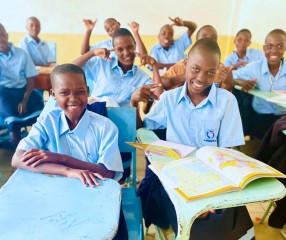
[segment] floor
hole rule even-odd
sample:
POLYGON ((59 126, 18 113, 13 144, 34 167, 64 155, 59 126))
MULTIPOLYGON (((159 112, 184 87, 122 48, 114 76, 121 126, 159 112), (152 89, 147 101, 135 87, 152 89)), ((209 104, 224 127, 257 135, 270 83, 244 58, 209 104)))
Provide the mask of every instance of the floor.
MULTIPOLYGON (((256 240, 281 240, 285 239, 280 232, 281 229, 277 229, 267 226, 267 218, 264 224, 260 224, 259 222, 262 217, 264 212, 268 205, 268 203, 261 203, 263 204, 257 203, 259 204, 251 204, 247 206, 250 213, 252 219, 254 223, 255 229, 256 240)), ((0 149, 0 169, 5 179, 8 179, 9 177, 14 171, 10 164, 13 152, 4 149, 0 149)), ((145 165, 145 160, 143 152, 138 151, 137 156, 137 168, 138 178, 141 179, 144 177, 145 165)), ((252 142, 247 142, 246 147, 241 148, 241 151, 246 152, 250 155, 252 154, 258 143, 254 141, 250 141, 252 142)), ((145 237, 146 240, 151 240, 156 239, 155 233, 155 229, 151 226, 148 233, 145 237)), ((0 188, 2 185, 0 181, 0 188)))

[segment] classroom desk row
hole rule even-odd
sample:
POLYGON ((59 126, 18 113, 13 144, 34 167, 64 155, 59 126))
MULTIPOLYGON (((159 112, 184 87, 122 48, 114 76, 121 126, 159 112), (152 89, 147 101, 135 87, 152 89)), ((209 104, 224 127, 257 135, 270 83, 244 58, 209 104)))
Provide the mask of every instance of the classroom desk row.
POLYGON ((35 88, 38 89, 43 90, 50 91, 51 87, 50 73, 51 73, 54 68, 55 67, 39 67, 41 68, 37 68, 39 75, 35 77, 34 81, 35 85, 35 88))

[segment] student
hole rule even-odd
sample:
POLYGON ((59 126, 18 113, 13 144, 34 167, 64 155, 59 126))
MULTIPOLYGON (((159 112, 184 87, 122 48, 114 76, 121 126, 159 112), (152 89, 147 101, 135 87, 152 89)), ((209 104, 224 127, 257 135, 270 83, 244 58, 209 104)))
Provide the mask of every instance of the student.
MULTIPOLYGON (((104 26, 105 30, 107 33, 111 38, 100 42, 95 45, 91 47, 89 43, 91 34, 94 27, 97 21, 97 19, 93 21, 89 19, 84 19, 83 21, 86 27, 86 33, 85 33, 81 48, 81 55, 82 55, 86 53, 90 50, 97 48, 100 48, 113 49, 113 45, 112 40, 114 33, 120 28, 120 24, 116 19, 112 18, 109 18, 104 21, 104 26)), ((138 52, 143 55, 143 54, 147 54, 147 51, 140 36, 139 31, 139 24, 134 21, 127 25, 131 28, 131 29, 134 35, 134 37, 136 41, 138 49, 138 52)), ((115 56, 116 55, 112 52, 111 51, 111 56, 115 56)))
MULTIPOLYGON (((185 76, 186 70, 186 60, 188 59, 183 59, 168 69, 161 77, 162 84, 164 89, 167 90, 182 86, 185 82, 186 78, 185 76)), ((227 90, 232 91, 234 85, 233 82, 232 75, 230 69, 225 67, 223 64, 220 64, 218 71, 218 73, 214 82, 216 82, 218 86, 227 90)), ((198 30, 196 37, 196 41, 203 38, 210 38, 215 40, 216 42, 218 37, 216 29, 213 26, 209 25, 205 25, 198 30)))
MULTIPOLYGON (((177 17, 173 19, 169 18, 173 23, 171 25, 167 24, 161 28, 158 36, 159 42, 151 48, 150 54, 158 63, 159 69, 169 68, 179 61, 185 58, 185 51, 192 43, 191 37, 197 26, 194 22, 189 21, 185 21, 177 17), (173 26, 184 26, 189 29, 184 33, 183 33, 181 37, 175 40, 174 39, 174 31, 173 26)), ((150 68, 152 71, 152 66, 150 68)))
MULTIPOLYGON (((91 96, 99 99, 107 96, 111 98, 121 107, 130 107, 130 102, 131 96, 135 90, 147 84, 151 84, 153 83, 150 77, 142 70, 134 64, 135 56, 136 58, 135 45, 135 41, 130 31, 124 28, 120 28, 113 34, 113 49, 109 50, 105 49, 95 49, 90 51, 73 61, 73 63, 83 68, 86 74, 94 84, 94 87, 91 96), (115 51, 116 57, 108 57, 111 51, 115 51)), ((161 82, 157 67, 156 61, 147 55, 143 55, 139 54, 143 64, 152 64, 154 71, 153 79, 154 83, 159 83, 161 82)), ((162 89, 158 88, 154 91, 160 96, 162 89)))
MULTIPOLYGON (((186 78, 186 82, 183 86, 163 93, 160 97, 160 99, 145 117, 144 122, 144 126, 150 130, 163 128, 167 128, 167 141, 193 146, 198 148, 209 145, 223 147, 227 147, 238 146, 244 144, 244 140, 241 121, 236 100, 234 96, 226 90, 218 88, 213 84, 220 61, 220 50, 215 40, 207 38, 204 38, 197 41, 192 47, 188 55, 186 78), (215 133, 208 137, 210 131, 215 133)), ((210 235, 215 239, 238 239, 245 234, 248 229, 252 227, 252 223, 245 207, 231 208, 214 213, 209 214, 207 218, 196 220, 191 232, 191 239, 208 239, 210 235)), ((157 177, 148 168, 147 175, 143 180, 139 188, 138 193, 142 200, 143 214, 147 228, 152 223, 153 223, 164 229, 169 228, 170 224, 175 232, 177 232, 177 222, 176 213, 173 205, 157 177)), ((139 101, 147 102, 150 97, 154 98, 156 97, 149 89, 155 86, 144 86, 133 94, 131 102, 133 107, 137 107, 139 101)), ((142 127, 142 121, 138 115, 138 127, 142 127)))
POLYGON ((257 49, 251 49, 247 47, 250 47, 252 34, 251 34, 250 30, 246 29, 242 29, 240 30, 239 30, 235 37, 234 42, 237 51, 233 51, 230 56, 227 57, 225 61, 225 66, 227 67, 232 66, 233 70, 235 70, 246 65, 248 63, 254 61, 259 60, 264 58, 264 52, 257 49))
MULTIPOLYGON (((88 89, 84 73, 82 69, 72 64, 64 64, 56 67, 51 74, 51 81, 52 85, 51 94, 61 108, 53 110, 46 115, 39 118, 32 128, 28 136, 20 142, 12 159, 12 166, 18 168, 25 169, 30 171, 50 174, 61 175, 72 178, 78 178, 86 186, 94 187, 99 185, 97 178, 101 179, 110 178, 117 180, 122 176, 123 168, 118 146, 118 132, 117 128, 109 119, 87 110, 88 89)), ((119 225, 119 234, 123 234, 117 239, 126 239, 127 230, 121 210, 119 225)))
MULTIPOLYGON (((93 90, 90 96, 99 99, 107 97, 114 100, 120 107, 130 107, 130 102, 131 96, 135 90, 146 84, 150 84, 153 83, 150 77, 142 70, 134 64, 135 56, 136 58, 135 47, 135 41, 130 31, 124 28, 120 28, 113 34, 113 48, 111 51, 115 51, 116 57, 109 57, 110 50, 104 49, 97 49, 91 50, 74 61, 73 63, 83 68, 93 85, 93 90)), ((156 62, 155 60, 147 55, 140 55, 142 64, 152 64, 154 69, 153 76, 153 80, 156 84, 161 82, 156 62)), ((125 168, 123 176, 119 183, 123 183, 130 174, 130 168, 125 168)), ((131 158, 131 153, 121 153, 123 162, 128 162, 131 158)), ((153 91, 159 96, 162 92, 162 88, 158 87, 153 91)))
MULTIPOLYGON (((15 47, 13 44, 8 42, 8 34, 2 24, 0 22, 0 99, 0 117, 4 119, 11 116, 20 117, 24 117, 34 112, 43 108, 43 102, 41 96, 34 91, 34 78, 38 73, 30 57, 23 49, 15 47)), ((14 122, 8 125, 11 142, 6 147, 14 150, 21 138, 21 124, 14 122)))
MULTIPOLYGON (((254 157, 267 164, 273 167, 286 175, 286 135, 282 131, 286 129, 286 114, 276 121, 266 133, 263 138, 256 152, 254 157)), ((286 198, 284 197, 283 199, 276 201, 276 207, 269 217, 268 221, 268 225, 272 227, 278 228, 282 228, 286 222, 286 198)), ((286 186, 286 179, 281 178, 283 179, 278 179, 284 184, 282 185, 286 186)))
MULTIPOLYGON (((271 92, 277 90, 286 90, 286 64, 285 59, 282 58, 286 48, 286 33, 281 29, 274 29, 266 37, 263 49, 266 57, 261 60, 249 63, 244 67, 232 72, 235 83, 243 87, 244 92, 255 88, 261 91, 271 92)), ((242 118, 244 130, 244 134, 254 136, 261 140, 268 128, 279 118, 286 113, 286 109, 275 104, 254 96, 252 102, 253 109, 249 118, 242 118)))
POLYGON ((28 32, 20 41, 19 43, 19 47, 24 49, 31 57, 33 61, 36 66, 55 66, 56 64, 52 54, 49 48, 47 43, 39 38, 39 34, 41 30, 41 25, 39 20, 35 17, 29 17, 27 20, 26 24, 26 28, 28 32))
POLYGON ((51 77, 52 87, 51 94, 61 108, 53 110, 46 115, 38 119, 32 128, 28 136, 21 140, 13 157, 12 162, 13 167, 21 168, 35 172, 39 172, 66 176, 80 179, 84 185, 93 187, 99 184, 96 178, 104 179, 104 177, 113 178, 117 180, 121 177, 123 170, 118 147, 118 131, 115 125, 108 119, 92 112, 86 110, 87 105, 88 89, 86 82, 84 73, 82 69, 72 64, 65 64, 57 66, 52 72, 51 77))

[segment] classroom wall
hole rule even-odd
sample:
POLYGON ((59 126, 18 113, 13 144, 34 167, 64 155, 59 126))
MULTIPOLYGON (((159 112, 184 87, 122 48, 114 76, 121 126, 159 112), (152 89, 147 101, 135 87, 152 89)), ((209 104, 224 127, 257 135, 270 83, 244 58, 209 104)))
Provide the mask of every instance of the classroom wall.
MULTIPOLYGON (((85 28, 82 22, 82 18, 98 19, 98 20, 91 39, 91 44, 95 43, 108 37, 105 33, 103 26, 104 20, 109 17, 113 17, 117 19, 123 27, 127 27, 127 22, 136 21, 140 24, 140 32, 143 40, 148 50, 157 42, 157 35, 161 26, 170 22, 167 16, 174 17, 178 16, 183 19, 195 21, 198 25, 198 28, 206 24, 211 24, 216 28, 219 34, 219 43, 222 53, 222 60, 233 51, 233 40, 236 32, 242 28, 249 28, 253 34, 253 42, 251 46, 261 49, 266 35, 271 30, 275 28, 281 28, 285 30, 286 22, 285 16, 286 0, 220 0, 216 1, 210 0, 179 0, 175 1, 165 0, 146 0, 144 1, 132 0, 51 0, 47 1, 41 0, 0 0, 1 7, 0 12, 0 21, 6 28, 9 33, 9 39, 16 45, 18 45, 19 40, 25 33, 25 25, 26 19, 30 16, 35 16, 39 18, 42 24, 41 38, 47 41, 55 41, 57 44, 57 59, 58 63, 62 63, 69 62, 79 56, 80 46, 85 28)), ((175 27, 175 33, 177 37, 186 29, 182 27, 175 27)))

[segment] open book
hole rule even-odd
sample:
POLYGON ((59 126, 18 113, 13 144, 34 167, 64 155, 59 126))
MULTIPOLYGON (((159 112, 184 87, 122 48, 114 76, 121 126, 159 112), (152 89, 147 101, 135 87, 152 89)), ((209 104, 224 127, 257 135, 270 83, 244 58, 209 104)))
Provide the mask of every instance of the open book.
POLYGON ((126 143, 138 149, 143 150, 144 150, 146 154, 153 153, 167 157, 169 157, 177 159, 183 158, 187 156, 196 149, 196 148, 180 144, 162 140, 158 140, 150 144, 146 144, 135 142, 128 142, 126 143))
POLYGON ((286 176, 273 168, 236 150, 221 148, 210 146, 205 146, 196 151, 196 157, 189 157, 177 160, 167 162, 165 161, 160 161, 160 157, 155 159, 153 154, 149 154, 148 157, 151 163, 150 167, 158 176, 163 183, 173 188, 187 201, 214 195, 230 191, 241 190, 250 182, 258 178, 265 177, 280 177, 285 178, 286 176))

